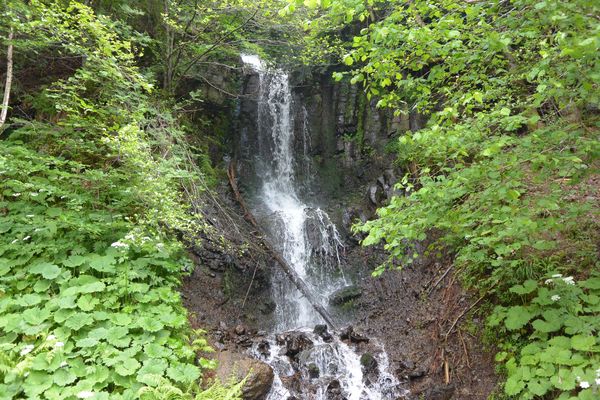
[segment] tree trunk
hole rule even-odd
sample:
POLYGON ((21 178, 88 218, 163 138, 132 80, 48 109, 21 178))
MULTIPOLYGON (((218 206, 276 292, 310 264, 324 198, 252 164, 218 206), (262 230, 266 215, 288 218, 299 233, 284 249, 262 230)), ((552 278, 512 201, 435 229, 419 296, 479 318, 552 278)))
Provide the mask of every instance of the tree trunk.
POLYGON ((6 120, 9 104, 10 94, 12 82, 13 72, 13 46, 12 42, 13 38, 13 29, 11 28, 10 32, 8 37, 9 43, 7 51, 7 66, 6 79, 4 91, 4 95, 2 105, 2 109, 0 113, 0 128, 2 127, 6 120))

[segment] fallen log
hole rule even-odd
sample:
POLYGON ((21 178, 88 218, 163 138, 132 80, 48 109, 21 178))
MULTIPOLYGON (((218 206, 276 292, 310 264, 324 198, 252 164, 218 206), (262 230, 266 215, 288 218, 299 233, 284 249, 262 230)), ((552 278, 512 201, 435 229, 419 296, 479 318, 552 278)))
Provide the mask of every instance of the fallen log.
MULTIPOLYGON (((338 327, 330 313, 318 302, 317 298, 306 283, 283 257, 277 252, 272 244, 268 240, 264 234, 256 236, 266 250, 282 269, 286 275, 308 301, 311 305, 330 327, 331 329, 336 330, 338 327)), ((229 165, 227 173, 230 185, 236 200, 241 207, 244 213, 244 218, 257 229, 257 231, 262 233, 262 230, 240 194, 236 179, 235 168, 235 161, 231 161, 229 165)))

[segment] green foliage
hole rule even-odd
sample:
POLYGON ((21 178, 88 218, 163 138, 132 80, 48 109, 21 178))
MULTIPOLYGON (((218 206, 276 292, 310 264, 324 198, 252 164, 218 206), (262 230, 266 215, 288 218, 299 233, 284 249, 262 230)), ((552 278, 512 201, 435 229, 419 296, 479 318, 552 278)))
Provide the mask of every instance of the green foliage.
MULTIPOLYGON (((537 281, 554 270, 575 276, 582 284, 592 271, 597 271, 598 205, 594 200, 600 153, 598 110, 600 103, 600 26, 597 21, 598 3, 593 1, 525 0, 472 2, 449 0, 434 2, 423 0, 378 2, 349 0, 337 2, 307 2, 306 6, 321 7, 321 15, 311 22, 312 36, 329 35, 329 28, 339 26, 357 33, 343 45, 348 51, 336 61, 344 66, 333 76, 363 87, 369 99, 377 99, 379 107, 391 107, 398 115, 406 110, 428 116, 427 126, 397 139, 398 163, 407 173, 397 187, 406 194, 392 199, 389 205, 378 210, 379 218, 356 228, 368 234, 363 245, 384 242, 391 258, 373 273, 380 274, 393 265, 408 265, 417 257, 415 243, 430 240, 429 253, 449 248, 455 255, 455 263, 466 286, 489 294, 490 299, 504 305, 502 343, 511 343, 513 334, 519 337, 512 352, 518 354, 534 341, 540 349, 552 348, 554 335, 569 337, 570 355, 576 353, 582 379, 597 379, 587 370, 597 364, 596 345, 587 348, 591 336, 598 337, 598 327, 592 324, 582 337, 565 329, 556 317, 562 304, 536 305, 542 290, 537 288, 537 281)), ((520 398, 531 398, 552 392, 559 396, 592 396, 594 392, 580 386, 578 392, 565 366, 557 366, 551 374, 557 382, 542 381, 532 368, 516 356, 505 365, 509 375, 508 394, 520 398)), ((574 324, 588 324, 587 319, 599 319, 597 311, 576 311, 576 304, 587 307, 580 296, 580 303, 565 300, 574 324)))
MULTIPOLYGON (((14 26, 16 36, 22 41, 16 52, 47 51, 84 60, 71 76, 55 81, 37 95, 43 107, 35 120, 15 120, 5 133, 0 150, 0 398, 45 398, 49 399, 94 398, 135 399, 148 392, 181 393, 182 398, 206 398, 198 385, 203 370, 215 367, 213 362, 196 355, 210 350, 201 331, 191 331, 177 290, 183 270, 189 267, 182 242, 196 235, 204 227, 200 216, 191 211, 180 194, 182 187, 195 187, 203 173, 192 167, 175 118, 154 105, 151 96, 152 85, 138 71, 128 42, 116 34, 108 17, 95 16, 91 9, 79 3, 29 1, 28 8, 9 3, 19 24, 14 26)), ((205 393, 218 393, 221 398, 237 398, 239 390, 216 386, 205 393)))
POLYGON ((497 361, 504 361, 507 374, 507 380, 504 387, 507 395, 525 399, 547 396, 558 399, 595 399, 600 389, 600 338, 597 333, 600 329, 600 276, 596 275, 583 281, 575 281, 573 277, 564 277, 559 273, 550 276, 539 285, 537 281, 529 280, 523 285, 513 286, 510 291, 521 296, 527 305, 523 306, 496 307, 489 319, 489 325, 494 329, 502 331, 518 345, 507 342, 496 356, 497 361))

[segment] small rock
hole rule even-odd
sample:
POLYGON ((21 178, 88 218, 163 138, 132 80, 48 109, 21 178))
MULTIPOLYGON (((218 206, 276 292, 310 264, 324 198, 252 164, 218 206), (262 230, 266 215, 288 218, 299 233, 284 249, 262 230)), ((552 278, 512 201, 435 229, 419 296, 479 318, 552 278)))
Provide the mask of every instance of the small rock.
POLYGON ((341 340, 346 340, 354 343, 369 342, 369 339, 365 336, 355 332, 353 326, 349 326, 341 330, 339 336, 341 340))
POLYGON ((401 361, 399 365, 401 370, 412 370, 415 368, 415 364, 413 361, 409 360, 404 360, 406 361, 401 361))
POLYGON ((312 363, 307 366, 309 377, 311 379, 315 379, 319 377, 320 373, 320 371, 318 367, 315 363, 312 363))
POLYGON ((268 357, 270 353, 270 343, 266 340, 261 340, 257 345, 257 349, 258 353, 266 357, 268 357))
POLYGON ((328 386, 326 390, 326 396, 327 400, 347 400, 347 399, 343 394, 340 382, 337 380, 333 380, 328 386))
POLYGON ((422 393, 423 398, 430 400, 450 400, 454 393, 455 389, 455 385, 440 385, 429 388, 422 393))
POLYGON ((419 368, 415 370, 408 373, 408 377, 411 379, 417 379, 422 377, 426 375, 426 370, 422 368, 419 368))
POLYGON ((298 354, 302 351, 311 347, 313 344, 306 334, 302 332, 287 332, 276 336, 276 340, 279 345, 283 346, 282 353, 291 358, 295 359, 298 354))
POLYGON ((242 335, 246 333, 246 328, 241 324, 240 324, 236 326, 234 332, 238 335, 242 335))
POLYGON ((360 360, 361 365, 366 373, 371 373, 369 372, 377 371, 378 363, 376 359, 372 354, 368 353, 364 353, 361 357, 360 360))
POLYGON ((333 340, 333 336, 329 333, 327 329, 327 325, 322 324, 324 325, 319 324, 314 327, 313 333, 314 333, 319 336, 326 342, 330 342, 333 340))

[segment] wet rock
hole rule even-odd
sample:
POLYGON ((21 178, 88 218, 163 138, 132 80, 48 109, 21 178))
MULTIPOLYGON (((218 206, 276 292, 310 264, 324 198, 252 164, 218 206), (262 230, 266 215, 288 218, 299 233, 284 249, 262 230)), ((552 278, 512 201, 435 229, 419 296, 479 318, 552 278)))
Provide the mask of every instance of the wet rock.
POLYGON ((302 332, 287 332, 277 335, 276 340, 279 345, 283 347, 283 354, 293 359, 295 359, 298 354, 304 350, 311 348, 313 344, 306 334, 302 332))
POLYGON ((289 376, 282 376, 281 379, 282 382, 285 387, 292 392, 294 392, 298 393, 302 391, 302 380, 301 376, 299 372, 297 372, 289 376))
POLYGON ((315 379, 319 377, 320 373, 320 371, 318 367, 315 363, 312 363, 307 366, 309 377, 311 379, 315 379))
POLYGON ((352 300, 361 296, 362 292, 360 288, 355 285, 351 285, 336 291, 331 295, 329 300, 331 305, 340 306, 352 300))
POLYGON ((409 370, 413 370, 415 368, 415 364, 413 361, 409 360, 403 360, 405 361, 401 361, 399 365, 400 368, 399 369, 403 371, 409 370))
POLYGON ((376 372, 378 367, 378 364, 377 359, 371 354, 369 353, 365 353, 361 356, 360 361, 361 365, 363 369, 366 373, 376 372))
POLYGON ((268 357, 270 353, 270 343, 266 340, 261 340, 257 345, 256 350, 257 348, 257 352, 265 357, 268 357))
POLYGON ((333 380, 328 386, 326 390, 326 396, 327 400, 347 400, 347 399, 344 395, 339 380, 333 380))
POLYGON ((276 307, 276 303, 272 300, 268 300, 268 301, 263 302, 258 308, 261 313, 265 315, 271 314, 271 313, 275 311, 276 307))
POLYGON ((339 335, 340 339, 345 341, 349 341, 353 343, 368 343, 369 339, 365 336, 357 332, 355 332, 353 326, 349 326, 341 330, 339 335))
POLYGON ((324 325, 319 324, 314 327, 313 333, 314 333, 319 336, 326 342, 330 342, 333 340, 333 336, 329 333, 327 329, 327 325, 322 324, 324 325))
POLYGON ((264 398, 269 391, 272 385, 274 377, 274 373, 270 366, 265 363, 241 354, 228 351, 218 352, 216 358, 218 366, 215 372, 216 376, 223 382, 227 382, 232 379, 239 380, 246 378, 246 382, 242 389, 242 396, 244 400, 259 400, 264 398))
POLYGON ((424 399, 431 400, 450 400, 454 393, 455 389, 455 385, 439 385, 427 389, 420 394, 424 399))

